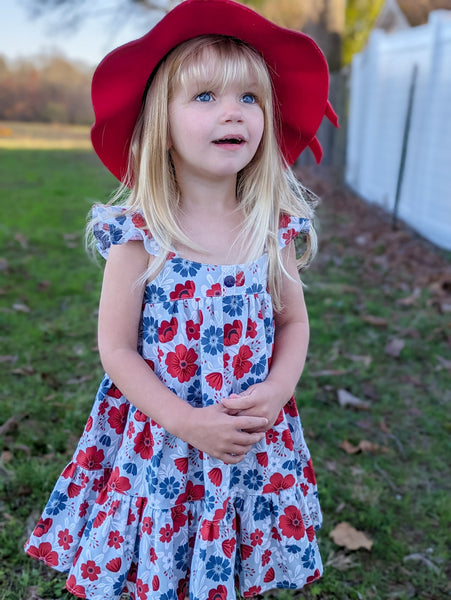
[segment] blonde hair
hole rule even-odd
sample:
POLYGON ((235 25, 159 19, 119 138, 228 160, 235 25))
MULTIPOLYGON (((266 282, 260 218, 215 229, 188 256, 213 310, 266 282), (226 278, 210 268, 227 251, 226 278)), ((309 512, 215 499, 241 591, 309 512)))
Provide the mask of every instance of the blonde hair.
MULTIPOLYGON (((258 100, 264 114, 264 132, 258 149, 252 160, 237 176, 236 195, 244 220, 238 241, 243 245, 248 262, 254 261, 267 251, 268 257, 268 283, 275 310, 281 310, 280 285, 284 270, 278 246, 279 219, 284 215, 313 219, 313 195, 300 184, 283 158, 276 137, 278 118, 273 105, 272 81, 265 61, 253 48, 240 40, 226 36, 208 35, 189 40, 179 45, 167 55, 151 78, 133 134, 129 154, 129 166, 127 176, 110 202, 121 200, 130 212, 141 210, 149 230, 160 247, 160 254, 151 264, 143 279, 153 278, 163 265, 175 242, 191 247, 199 247, 182 232, 177 220, 180 198, 176 175, 170 155, 168 106, 174 92, 198 80, 206 89, 226 87, 230 81, 257 79, 258 100), (207 66, 206 56, 212 56, 222 67, 215 69, 213 76, 207 66)), ((298 267, 304 269, 316 252, 316 235, 312 225, 306 237, 306 249, 298 261, 298 267)))

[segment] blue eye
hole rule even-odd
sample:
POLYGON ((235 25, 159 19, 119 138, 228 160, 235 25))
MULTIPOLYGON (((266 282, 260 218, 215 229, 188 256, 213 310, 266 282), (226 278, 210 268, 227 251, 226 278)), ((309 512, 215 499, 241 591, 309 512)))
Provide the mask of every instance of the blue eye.
POLYGON ((203 92, 199 94, 198 94, 195 99, 200 102, 211 102, 213 99, 213 97, 211 93, 209 92, 203 92))
POLYGON ((252 104, 253 104, 257 103, 257 99, 255 95, 250 93, 247 93, 242 96, 241 100, 243 103, 252 104))

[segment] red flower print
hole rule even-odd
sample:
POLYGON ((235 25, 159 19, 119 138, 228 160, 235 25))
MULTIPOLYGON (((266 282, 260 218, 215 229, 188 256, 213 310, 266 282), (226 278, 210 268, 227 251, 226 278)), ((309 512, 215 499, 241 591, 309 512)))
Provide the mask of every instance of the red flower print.
POLYGON ((303 474, 305 478, 310 484, 314 485, 316 484, 316 480, 315 476, 311 459, 309 459, 307 465, 303 470, 303 474))
POLYGON ((44 521, 41 517, 40 519, 36 525, 34 532, 33 532, 36 537, 40 537, 49 531, 50 528, 53 522, 54 521, 50 518, 46 518, 44 521))
POLYGON ((135 583, 136 583, 137 577, 137 571, 138 567, 136 563, 134 562, 132 562, 127 577, 127 581, 129 581, 135 583))
POLYGON ((223 382, 223 378, 222 374, 218 372, 213 372, 215 373, 211 373, 206 376, 206 380, 209 385, 209 386, 218 391, 222 388, 223 382))
POLYGON ((285 477, 280 473, 276 473, 270 477, 270 483, 266 484, 263 489, 263 493, 274 493, 279 494, 281 490, 292 488, 295 484, 295 478, 290 474, 285 477))
POLYGON ((136 410, 134 416, 134 420, 138 422, 144 422, 148 419, 147 418, 145 414, 138 410, 136 410))
POLYGON ((279 526, 282 531, 283 535, 287 537, 293 537, 297 540, 300 540, 305 534, 305 529, 301 513, 297 507, 292 505, 288 507, 284 510, 284 515, 279 516, 279 526))
POLYGON ((151 518, 149 517, 145 517, 142 522, 142 526, 141 530, 142 534, 151 534, 153 526, 153 522, 151 518))
POLYGON ((283 214, 280 216, 279 223, 279 229, 285 229, 291 222, 291 216, 287 214, 283 214))
POLYGON ((256 528, 255 532, 251 533, 251 543, 254 547, 263 543, 263 533, 261 530, 257 529, 256 528))
POLYGON ((271 566, 266 573, 264 577, 264 582, 267 583, 273 581, 275 577, 275 573, 273 568, 271 566))
POLYGON ((149 422, 146 422, 144 426, 143 431, 138 433, 135 438, 134 450, 144 459, 150 459, 153 455, 153 448, 154 442, 153 435, 151 431, 149 422))
POLYGON ((73 482, 71 482, 68 487, 67 492, 69 498, 73 498, 79 495, 82 489, 82 485, 78 485, 73 482))
POLYGON ((111 504, 108 513, 109 516, 113 515, 114 516, 120 505, 120 501, 118 500, 114 500, 111 504))
POLYGON ((135 428, 133 423, 131 420, 128 425, 126 434, 129 439, 131 439, 133 436, 135 432, 135 428))
POLYGON ((273 429, 269 429, 266 433, 266 441, 268 444, 277 442, 279 434, 278 432, 273 429))
POLYGON ((89 560, 81 565, 81 571, 83 579, 89 579, 90 581, 94 581, 98 579, 98 575, 100 574, 101 570, 99 566, 97 566, 95 562, 91 560, 89 560))
POLYGON ((131 525, 136 519, 135 515, 132 510, 132 508, 129 508, 127 520, 127 525, 131 525))
POLYGON ((207 290, 206 295, 208 297, 218 297, 222 295, 222 289, 221 284, 217 283, 216 283, 211 286, 211 288, 207 290))
POLYGON ((95 446, 86 448, 86 452, 80 450, 76 458, 76 462, 82 467, 88 470, 98 470, 102 468, 102 464, 101 464, 104 459, 104 451, 101 449, 99 449, 95 446))
POLYGON ((93 420, 92 416, 89 416, 85 427, 85 431, 88 432, 92 429, 93 421, 93 420))
POLYGON ((211 521, 204 519, 202 523, 200 532, 203 540, 208 541, 212 541, 219 538, 219 521, 211 521))
POLYGON ((154 575, 153 579, 152 580, 152 587, 153 591, 157 591, 159 589, 160 585, 159 579, 157 575, 154 575))
POLYGON ((186 323, 186 333, 188 340, 199 340, 200 338, 200 324, 195 324, 192 320, 188 320, 186 323))
POLYGON ((224 369, 227 369, 229 361, 230 361, 230 355, 228 353, 224 353, 223 358, 223 363, 224 369))
POLYGON ((150 550, 150 554, 149 556, 152 563, 155 564, 158 559, 158 557, 153 547, 150 550))
POLYGON ((145 361, 150 368, 150 369, 154 371, 155 369, 155 365, 153 360, 149 359, 145 359, 145 361))
POLYGON ((285 242, 285 245, 287 245, 295 238, 297 234, 295 229, 291 228, 293 229, 288 229, 287 231, 282 234, 282 237, 285 242))
MULTIPOLYGON (((202 499, 204 495, 204 486, 199 484, 200 485, 194 485, 191 480, 188 480, 186 486, 185 491, 179 496, 177 500, 177 505, 186 502, 190 502, 202 499)), ((183 460, 181 459, 175 459, 178 460, 183 460)))
POLYGON ((181 473, 186 474, 188 470, 188 458, 186 457, 182 457, 174 460, 174 463, 176 467, 181 473))
POLYGON ((149 587, 148 585, 143 583, 142 579, 137 579, 136 584, 136 588, 137 594, 140 599, 141 600, 147 600, 147 594, 149 591, 149 587))
POLYGON ((108 546, 110 547, 114 547, 115 549, 119 549, 121 545, 124 541, 124 537, 119 534, 121 533, 117 530, 109 532, 108 546))
POLYGON ((160 529, 160 541, 166 543, 170 542, 173 536, 173 530, 168 523, 165 526, 160 529))
POLYGON ((310 542, 314 539, 315 535, 315 533, 313 525, 310 525, 306 530, 307 535, 308 539, 310 542))
POLYGON ((218 487, 219 486, 221 485, 222 481, 222 472, 220 468, 216 467, 215 467, 208 472, 208 476, 211 482, 218 487))
POLYGON ((195 285, 194 281, 187 280, 184 284, 176 284, 175 289, 170 294, 170 300, 174 300, 173 301, 181 299, 193 298, 195 290, 195 285))
POLYGON ((196 373, 198 369, 196 362, 198 355, 192 348, 188 349, 182 344, 180 344, 175 347, 175 352, 169 352, 165 361, 170 375, 175 378, 181 383, 189 381, 196 373))
POLYGON ((132 214, 132 221, 136 228, 141 229, 142 229, 147 237, 152 237, 147 227, 147 224, 142 214, 137 213, 132 214))
POLYGON ((106 569, 110 571, 111 572, 119 572, 120 569, 122 564, 122 561, 120 557, 116 557, 112 559, 106 564, 106 569))
POLYGON ((257 595, 260 594, 261 590, 261 586, 253 586, 246 592, 244 592, 244 598, 249 598, 257 595))
POLYGON ((244 285, 245 281, 245 276, 243 271, 239 271, 236 275, 235 280, 235 285, 238 287, 240 287, 244 285))
POLYGON ((77 467, 77 464, 73 462, 72 462, 65 468, 62 474, 62 478, 63 477, 66 479, 73 477, 77 467))
POLYGON ((61 547, 65 550, 67 550, 70 548, 70 544, 73 542, 73 536, 71 535, 70 534, 68 529, 66 528, 67 529, 58 532, 58 542, 61 547))
POLYGON ((182 503, 181 505, 177 505, 171 508, 171 513, 173 524, 173 529, 175 533, 179 531, 185 524, 188 518, 185 512, 185 507, 182 503))
POLYGON ((117 399, 121 398, 122 394, 118 388, 113 384, 112 384, 110 388, 108 390, 106 395, 117 399))
POLYGON ((125 403, 122 403, 118 408, 113 406, 108 413, 108 422, 111 428, 115 430, 117 434, 122 434, 125 428, 129 406, 125 403))
POLYGON ((227 558, 231 558, 232 555, 234 551, 236 543, 236 540, 234 538, 223 541, 222 545, 222 549, 224 553, 227 558))
POLYGON ((285 405, 283 409, 286 414, 292 417, 296 417, 298 416, 298 412, 294 397, 292 397, 285 405))
MULTIPOLYGON (((81 547, 80 545, 74 555, 73 564, 73 566, 75 566, 83 549, 82 545, 81 547)), ((83 527, 79 534, 78 534, 80 538, 82 537, 85 525, 83 527)))
POLYGON ((242 543, 240 550, 242 559, 245 560, 250 557, 253 551, 253 547, 249 545, 243 544, 242 543))
POLYGON ((89 503, 86 501, 84 501, 80 506, 79 511, 79 515, 80 517, 84 517, 87 513, 87 511, 89 507, 89 503))
POLYGON ((282 441, 284 442, 284 446, 289 450, 293 450, 294 445, 293 442, 290 430, 288 429, 287 429, 283 431, 282 436, 282 441))
POLYGON ((246 333, 246 337, 252 338, 252 339, 256 337, 257 333, 257 323, 253 321, 250 319, 248 319, 246 333))
POLYGON ((300 486, 302 490, 304 496, 307 496, 307 494, 309 490, 309 486, 303 482, 302 482, 300 486))
POLYGON ((242 323, 238 320, 234 320, 232 324, 226 323, 224 326, 224 346, 230 346, 239 343, 242 333, 242 323))
POLYGON ((281 537, 276 527, 273 527, 271 531, 272 535, 272 538, 277 541, 281 541, 282 538, 281 537))
POLYGON ((76 580, 74 575, 72 575, 67 579, 66 584, 66 589, 73 594, 81 598, 85 598, 86 596, 85 588, 83 586, 79 585, 76 584, 76 580))
POLYGON ((224 585, 220 585, 215 589, 210 590, 207 600, 227 600, 227 589, 224 585))
POLYGON ((272 555, 271 551, 267 549, 263 554, 262 557, 262 566, 268 565, 271 559, 271 555, 272 555))
POLYGON ((118 467, 116 467, 112 473, 108 482, 108 486, 110 490, 123 494, 131 488, 131 485, 128 478, 123 476, 120 476, 118 467))
POLYGON ((98 414, 100 415, 104 415, 109 405, 109 403, 104 399, 100 404, 98 410, 98 414))
POLYGON ((316 569, 313 575, 308 577, 306 581, 306 583, 307 585, 311 583, 320 578, 321 575, 319 569, 316 569))
POLYGON ((172 341, 176 335, 178 327, 178 322, 176 317, 172 317, 170 322, 168 321, 162 321, 159 326, 158 331, 158 337, 159 341, 163 343, 172 341))
POLYGON ((107 516, 107 513, 104 511, 100 511, 96 516, 93 523, 93 527, 96 528, 100 527, 105 520, 107 516))
POLYGON ((238 379, 242 378, 245 374, 249 372, 252 366, 252 364, 248 359, 252 357, 253 353, 247 345, 241 346, 237 355, 233 359, 232 364, 234 371, 234 376, 238 379))
POLYGON ((256 456, 257 460, 260 465, 265 467, 268 466, 269 462, 268 456, 267 452, 259 452, 261 453, 257 453, 256 456))

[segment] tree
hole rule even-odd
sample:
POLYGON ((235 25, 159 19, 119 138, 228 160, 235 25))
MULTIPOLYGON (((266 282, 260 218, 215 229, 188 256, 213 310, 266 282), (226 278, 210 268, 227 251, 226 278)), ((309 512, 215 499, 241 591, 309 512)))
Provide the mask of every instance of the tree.
POLYGON ((354 54, 361 51, 366 43, 377 18, 386 0, 348 0, 346 8, 346 27, 343 46, 343 64, 349 64, 354 54))

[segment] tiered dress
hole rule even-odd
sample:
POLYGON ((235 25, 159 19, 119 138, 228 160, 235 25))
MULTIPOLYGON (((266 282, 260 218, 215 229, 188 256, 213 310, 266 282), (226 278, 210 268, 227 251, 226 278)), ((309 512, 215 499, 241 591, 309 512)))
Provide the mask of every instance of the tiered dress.
MULTIPOLYGON (((172 435, 129 403, 106 374, 98 391, 93 408, 71 463, 65 468, 32 535, 25 546, 27 553, 68 574, 67 589, 78 597, 93 600, 119 600, 123 592, 133 600, 235 600, 235 589, 246 599, 272 588, 300 588, 320 577, 323 570, 314 532, 322 525, 315 478, 294 398, 287 403, 274 425, 239 465, 228 465, 201 452, 172 435)), ((170 253, 162 270, 145 288, 139 337, 139 352, 165 385, 194 407, 208 406, 265 379, 273 347, 274 329, 272 302, 267 290, 267 255, 247 265, 208 265, 184 259, 170 253)), ((150 255, 157 255, 159 246, 144 227, 141 213, 128 214, 121 207, 94 206, 95 230, 99 252, 106 258, 111 244, 122 244, 130 240, 142 240, 150 255)), ((280 249, 310 225, 307 219, 284 217, 279 228, 280 249)))

